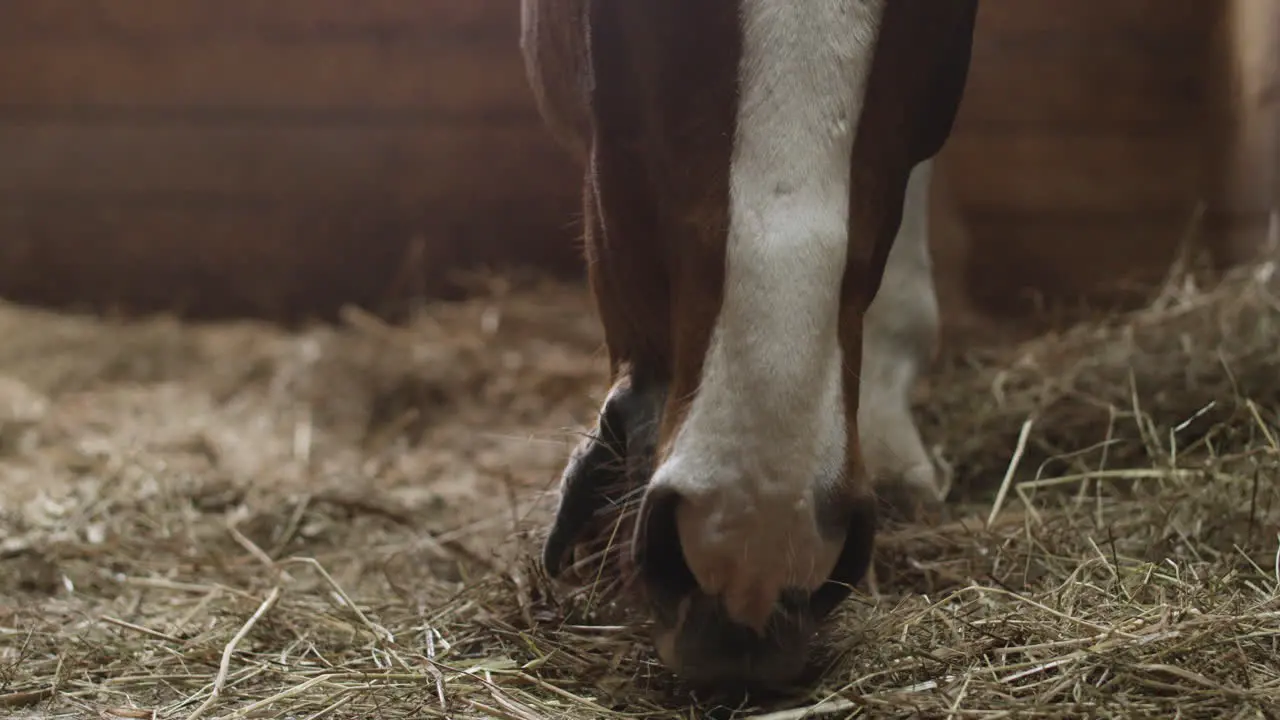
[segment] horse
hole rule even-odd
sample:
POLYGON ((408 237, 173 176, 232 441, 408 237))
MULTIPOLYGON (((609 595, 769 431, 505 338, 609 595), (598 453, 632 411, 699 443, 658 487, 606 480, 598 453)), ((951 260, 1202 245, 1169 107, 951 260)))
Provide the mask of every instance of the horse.
POLYGON ((583 167, 582 218, 587 280, 607 345, 611 384, 593 429, 571 453, 560 480, 559 503, 541 559, 550 576, 562 575, 591 518, 616 499, 607 488, 631 484, 639 505, 626 548, 653 623, 656 654, 674 673, 696 683, 782 685, 799 677, 811 655, 814 635, 868 571, 882 497, 909 511, 942 501, 946 481, 926 451, 908 405, 910 388, 937 350, 939 313, 928 246, 927 207, 934 158, 951 134, 969 68, 978 0, 522 0, 520 45, 529 83, 546 129, 583 167))

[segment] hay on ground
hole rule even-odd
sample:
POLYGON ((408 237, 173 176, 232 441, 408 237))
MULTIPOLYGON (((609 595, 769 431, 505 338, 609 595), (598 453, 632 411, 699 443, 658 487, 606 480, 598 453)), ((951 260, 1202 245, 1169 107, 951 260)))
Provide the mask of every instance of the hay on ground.
MULTIPOLYGON (((547 718, 700 717, 714 709, 693 699, 656 664, 644 635, 600 611, 592 589, 552 588, 529 561, 559 467, 605 388, 599 332, 579 288, 543 285, 430 308, 408 329, 392 328, 353 312, 346 327, 288 333, 253 323, 192 327, 168 320, 120 324, 9 307, 0 307, 0 711, 14 717, 547 718)), ((1206 289, 1174 283, 1148 308, 1007 348, 954 357, 931 378, 919 404, 925 432, 955 470, 959 501, 933 524, 888 527, 880 542, 874 593, 859 591, 829 635, 833 664, 813 693, 767 707, 721 708, 734 717, 1273 717, 1280 704, 1280 524, 1276 352, 1280 311, 1265 268, 1240 273, 1206 289)))

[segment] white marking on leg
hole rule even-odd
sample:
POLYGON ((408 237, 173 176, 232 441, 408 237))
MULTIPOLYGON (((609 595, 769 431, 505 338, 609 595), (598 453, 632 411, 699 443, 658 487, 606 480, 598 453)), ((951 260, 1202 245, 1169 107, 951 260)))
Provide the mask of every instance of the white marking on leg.
POLYGON ((874 483, 901 484, 911 499, 929 502, 939 501, 946 488, 941 487, 931 459, 926 451, 911 412, 910 395, 917 378, 937 350, 939 317, 929 246, 929 191, 933 163, 932 159, 916 165, 907 184, 902 222, 888 257, 880 289, 864 317, 864 341, 858 422, 864 461, 874 483))
POLYGON ((843 471, 846 449, 839 338, 840 291, 847 257, 850 163, 884 0, 742 0, 743 39, 736 138, 730 173, 730 208, 724 297, 703 369, 701 386, 668 458, 652 479, 651 489, 673 489, 685 499, 676 516, 686 560, 705 592, 722 593, 731 618, 761 628, 783 587, 817 588, 830 575, 843 543, 820 535, 815 519, 816 481, 837 478, 843 471))

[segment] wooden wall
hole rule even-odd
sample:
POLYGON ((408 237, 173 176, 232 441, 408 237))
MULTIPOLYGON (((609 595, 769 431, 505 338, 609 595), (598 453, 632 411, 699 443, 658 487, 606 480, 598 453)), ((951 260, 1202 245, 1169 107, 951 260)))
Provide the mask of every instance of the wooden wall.
POLYGON ((1280 3, 1275 0, 1227 0, 1228 14, 1219 40, 1225 67, 1219 91, 1221 98, 1217 129, 1223 148, 1216 158, 1214 197, 1218 200, 1216 208, 1223 221, 1222 243, 1233 257, 1256 255, 1260 241, 1265 251, 1275 251, 1265 245, 1280 241, 1280 149, 1280 3))
POLYGON ((1165 269, 1207 189, 1215 147, 1207 143, 1216 69, 1212 29, 1220 21, 1222 3, 1199 0, 1113 0, 1105 3, 1074 0, 982 0, 969 86, 954 136, 946 151, 947 170, 972 238, 968 283, 979 301, 994 311, 1015 310, 1011 301, 1035 291, 1052 297, 1133 277, 1159 276, 1165 269))
POLYGON ((443 292, 445 272, 474 263, 531 262, 574 273, 580 263, 568 229, 578 202, 574 176, 538 121, 518 57, 518 6, 510 0, 6 0, 0 10, 0 295, 29 301, 116 304, 138 309, 177 306, 198 314, 257 313, 290 315, 330 310, 345 301, 372 303, 413 290, 443 292))
MULTIPOLYGON (((580 270, 573 238, 577 190, 574 171, 541 127, 519 62, 517 0, 7 0, 0 12, 0 296, 46 303, 290 316, 328 312, 350 300, 375 307, 410 293, 447 294, 449 272, 477 264, 533 264, 570 275, 580 270)), ((1213 210, 1201 233, 1225 256, 1239 256, 1258 234, 1275 160, 1259 160, 1261 143, 1276 124, 1241 99, 1240 87, 1274 69, 1274 37, 1240 41, 1277 0, 983 0, 967 97, 940 173, 954 202, 939 207, 939 281, 996 313, 1018 312, 1029 293, 1066 297, 1126 278, 1160 276, 1203 201, 1213 210), (1264 59, 1244 62, 1244 46, 1264 59)))

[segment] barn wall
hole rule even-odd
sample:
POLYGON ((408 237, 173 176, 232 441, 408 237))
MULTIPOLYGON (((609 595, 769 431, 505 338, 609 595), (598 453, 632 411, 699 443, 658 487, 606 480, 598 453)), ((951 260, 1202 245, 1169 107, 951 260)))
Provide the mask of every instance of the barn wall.
POLYGON ((1016 300, 1033 293, 1059 297, 1129 279, 1150 279, 1163 273, 1189 229, 1198 202, 1205 200, 1221 143, 1211 133, 1215 77, 1220 76, 1214 30, 1222 23, 1223 4, 1198 0, 1113 0, 1105 3, 1074 0, 982 0, 967 94, 945 159, 956 198, 970 231, 969 286, 979 303, 996 312, 1017 312, 1026 306, 1016 300))
POLYGON ((513 0, 431 1, 393 0, 6 0, 0 24, 0 296, 40 302, 118 304, 140 309, 179 306, 193 312, 292 314, 331 309, 346 300, 375 304, 398 292, 445 292, 445 272, 471 263, 533 262, 572 273, 580 264, 568 230, 577 204, 573 173, 538 121, 517 52, 519 16, 513 0))
MULTIPOLYGON (((577 208, 575 173, 540 125, 519 61, 517 0, 420 1, 410 0, 7 0, 0 25, 0 296, 47 303, 287 316, 329 311, 349 300, 376 307, 407 294, 447 294, 449 272, 476 264, 532 264, 570 275, 580 270, 572 228, 577 208)), ((1065 297, 1132 276, 1158 277, 1188 232, 1201 200, 1212 206, 1200 234, 1225 257, 1241 256, 1256 242, 1276 163, 1258 159, 1275 124, 1239 90, 1274 69, 1275 37, 1259 30, 1261 14, 1277 12, 1275 0, 982 0, 971 78, 954 137, 939 164, 946 202, 934 202, 942 292, 1002 314, 1023 309, 1029 292, 1065 297)))

